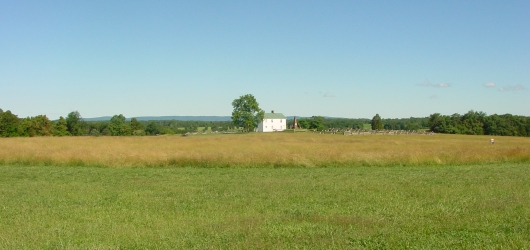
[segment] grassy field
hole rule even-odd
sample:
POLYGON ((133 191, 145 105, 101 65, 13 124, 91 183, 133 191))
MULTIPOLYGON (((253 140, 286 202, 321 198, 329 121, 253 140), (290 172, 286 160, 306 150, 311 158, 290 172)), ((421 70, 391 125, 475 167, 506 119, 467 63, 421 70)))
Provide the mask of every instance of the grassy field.
POLYGON ((320 135, 308 133, 292 134, 273 133, 208 136, 21 138, 0 138, 0 249, 300 249, 528 249, 530 243, 530 138, 496 137, 496 145, 489 145, 489 137, 445 135, 425 136, 374 135, 356 136, 320 135))
POLYGON ((300 248, 327 249, 527 249, 530 244, 530 168, 524 164, 408 167, 302 168, 129 168, 0 166, 0 249, 296 249, 300 248))
POLYGON ((490 145, 488 136, 440 135, 431 136, 421 135, 358 135, 354 136, 324 135, 309 133, 253 133, 245 134, 182 137, 178 136, 136 137, 51 137, 29 138, 0 138, 0 165, 55 166, 156 167, 192 166, 197 167, 300 167, 364 166, 397 166, 456 165, 530 162, 530 137, 496 137, 496 144, 490 145))

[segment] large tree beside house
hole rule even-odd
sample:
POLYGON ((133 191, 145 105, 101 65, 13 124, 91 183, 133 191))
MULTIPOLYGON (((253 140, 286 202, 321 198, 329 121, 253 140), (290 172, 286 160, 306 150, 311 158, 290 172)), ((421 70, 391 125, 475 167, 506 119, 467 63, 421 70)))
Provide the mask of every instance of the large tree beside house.
POLYGON ((234 125, 245 128, 248 132, 254 130, 257 126, 264 118, 265 112, 260 108, 258 103, 254 96, 250 94, 248 94, 235 99, 232 103, 233 108, 232 117, 232 121, 234 125))

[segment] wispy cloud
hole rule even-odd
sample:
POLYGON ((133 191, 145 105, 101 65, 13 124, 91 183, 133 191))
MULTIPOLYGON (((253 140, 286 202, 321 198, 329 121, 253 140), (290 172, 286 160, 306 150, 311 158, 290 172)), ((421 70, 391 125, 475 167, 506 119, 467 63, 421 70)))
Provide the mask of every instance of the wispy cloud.
POLYGON ((418 84, 418 86, 425 87, 440 87, 438 88, 450 87, 451 85, 452 84, 445 83, 433 84, 428 81, 426 81, 420 84, 418 84))
POLYGON ((488 87, 488 88, 495 87, 495 83, 491 82, 483 84, 483 86, 488 87))
POLYGON ((323 94, 323 97, 330 98, 332 98, 336 96, 327 92, 323 94))
POLYGON ((452 86, 451 85, 447 83, 441 83, 437 84, 431 86, 443 88, 448 87, 452 86))
POLYGON ((431 83, 428 81, 426 81, 420 84, 418 84, 419 86, 428 87, 426 86, 431 86, 431 83))
POLYGON ((527 89, 523 86, 519 84, 518 85, 512 86, 507 86, 501 87, 500 86, 499 91, 503 92, 506 91, 520 91, 525 90, 527 89))

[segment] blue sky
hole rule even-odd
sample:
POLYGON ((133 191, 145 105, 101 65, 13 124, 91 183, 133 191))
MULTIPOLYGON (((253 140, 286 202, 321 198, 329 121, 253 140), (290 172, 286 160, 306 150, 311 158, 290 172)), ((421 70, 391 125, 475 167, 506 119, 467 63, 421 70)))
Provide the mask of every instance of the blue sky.
POLYGON ((86 118, 122 114, 126 116, 205 115, 231 116, 231 102, 244 94, 254 94, 262 109, 297 116, 317 115, 353 118, 372 118, 377 112, 383 118, 426 117, 433 113, 449 114, 458 113, 463 114, 470 110, 501 114, 530 115, 530 1, 422 1, 179 1, 122 1, 102 0, 80 1, 22 1, 0 0, 0 107, 23 117, 45 114, 53 120, 77 109, 86 118))

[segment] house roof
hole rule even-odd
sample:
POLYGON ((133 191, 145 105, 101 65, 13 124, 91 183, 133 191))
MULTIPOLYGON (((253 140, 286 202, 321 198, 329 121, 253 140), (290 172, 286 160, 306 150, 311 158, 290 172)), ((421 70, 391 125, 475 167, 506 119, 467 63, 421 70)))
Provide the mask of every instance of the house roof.
POLYGON ((286 117, 281 113, 265 113, 264 115, 264 119, 286 119, 286 117))

